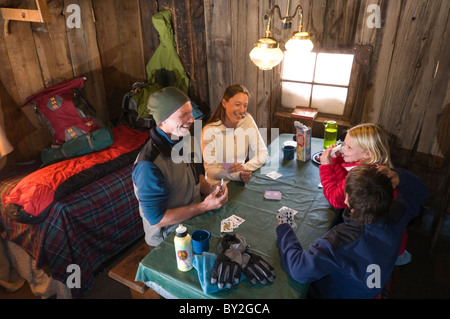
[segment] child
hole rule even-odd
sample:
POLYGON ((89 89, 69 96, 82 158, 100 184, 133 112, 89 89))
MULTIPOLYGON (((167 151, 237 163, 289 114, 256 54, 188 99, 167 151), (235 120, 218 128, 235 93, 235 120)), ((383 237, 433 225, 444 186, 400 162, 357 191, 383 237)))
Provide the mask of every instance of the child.
POLYGON ((341 152, 337 152, 331 155, 333 148, 337 145, 332 145, 322 153, 320 160, 322 165, 319 167, 321 182, 323 189, 324 195, 332 206, 337 209, 341 209, 346 208, 344 194, 345 180, 349 170, 358 165, 363 164, 392 166, 390 159, 389 146, 386 138, 381 128, 374 124, 370 123, 365 123, 356 126, 348 130, 345 140, 345 144, 341 152))
POLYGON ((385 284, 394 268, 402 236, 407 225, 417 214, 427 195, 427 189, 421 180, 412 174, 402 169, 392 170, 386 167, 382 170, 369 165, 360 165, 350 171, 346 181, 344 200, 347 206, 343 214, 344 222, 334 227, 315 243, 308 251, 304 250, 290 225, 286 223, 279 225, 276 229, 281 260, 286 271, 293 279, 302 283, 312 282, 309 292, 309 297, 324 298, 374 298, 385 284), (397 198, 393 201, 393 186, 397 186, 398 192, 397 198))
MULTIPOLYGON (((332 206, 337 209, 342 209, 346 207, 344 194, 345 180, 349 171, 356 166, 363 164, 367 164, 376 166, 381 165, 392 167, 390 157, 389 146, 384 132, 378 125, 371 123, 363 123, 348 130, 347 134, 344 140, 345 144, 341 152, 337 152, 332 155, 332 149, 337 145, 332 145, 322 153, 321 159, 320 174, 324 195, 332 206)), ((399 259, 397 265, 403 265, 410 261, 411 255, 406 250, 407 234, 406 229, 399 252, 399 259)))

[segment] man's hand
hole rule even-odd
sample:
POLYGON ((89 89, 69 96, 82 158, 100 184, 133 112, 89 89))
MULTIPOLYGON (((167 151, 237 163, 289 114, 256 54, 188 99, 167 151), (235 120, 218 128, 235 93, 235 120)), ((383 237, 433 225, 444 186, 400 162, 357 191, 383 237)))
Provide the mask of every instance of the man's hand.
POLYGON ((203 201, 203 203, 205 206, 205 210, 207 211, 221 208, 228 200, 228 189, 225 183, 224 184, 221 191, 221 188, 218 184, 215 188, 214 191, 209 194, 203 201))

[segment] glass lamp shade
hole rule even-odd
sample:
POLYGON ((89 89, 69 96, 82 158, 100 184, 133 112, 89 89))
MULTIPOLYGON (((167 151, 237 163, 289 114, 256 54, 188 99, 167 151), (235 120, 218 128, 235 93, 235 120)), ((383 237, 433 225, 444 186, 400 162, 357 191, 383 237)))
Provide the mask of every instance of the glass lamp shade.
POLYGON ((310 39, 308 32, 296 32, 298 33, 294 33, 285 46, 288 51, 303 52, 311 52, 314 46, 311 40, 310 39))
POLYGON ((252 61, 259 69, 264 70, 270 70, 281 62, 284 57, 282 50, 280 49, 276 40, 271 38, 261 38, 252 50, 249 55, 252 61))

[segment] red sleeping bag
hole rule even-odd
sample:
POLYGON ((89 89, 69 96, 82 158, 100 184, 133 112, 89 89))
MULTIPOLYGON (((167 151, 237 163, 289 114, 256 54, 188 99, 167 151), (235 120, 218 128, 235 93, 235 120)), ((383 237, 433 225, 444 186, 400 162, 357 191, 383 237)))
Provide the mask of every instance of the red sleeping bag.
POLYGON ((102 150, 79 157, 49 165, 30 174, 18 182, 16 186, 4 198, 4 207, 6 215, 10 218, 22 223, 35 224, 43 221, 54 202, 68 194, 108 174, 134 162, 136 156, 148 137, 148 132, 138 132, 123 125, 112 129, 114 140, 112 145, 102 150))

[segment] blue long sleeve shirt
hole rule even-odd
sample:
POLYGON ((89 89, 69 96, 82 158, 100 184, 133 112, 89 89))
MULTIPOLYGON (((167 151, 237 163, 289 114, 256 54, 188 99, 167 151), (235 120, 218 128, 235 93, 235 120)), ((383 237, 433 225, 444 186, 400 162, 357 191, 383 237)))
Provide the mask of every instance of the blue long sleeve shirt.
POLYGON ((391 206, 389 213, 385 220, 366 225, 362 225, 344 214, 344 222, 334 227, 321 238, 308 250, 304 250, 300 242, 289 224, 282 224, 277 227, 278 244, 283 266, 288 274, 295 280, 302 283, 315 282, 321 298, 374 298, 383 286, 393 270, 404 231, 411 219, 417 215, 428 194, 427 188, 419 178, 402 169, 395 169, 401 179, 398 188, 398 196, 391 206))

